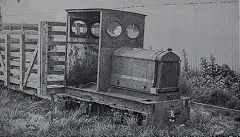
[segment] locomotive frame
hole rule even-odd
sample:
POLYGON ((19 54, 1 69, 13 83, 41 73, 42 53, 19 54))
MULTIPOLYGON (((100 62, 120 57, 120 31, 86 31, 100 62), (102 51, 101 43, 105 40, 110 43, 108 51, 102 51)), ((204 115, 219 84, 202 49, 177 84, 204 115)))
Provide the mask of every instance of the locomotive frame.
MULTIPOLYGON (((150 79, 146 78, 132 77, 132 72, 127 78, 136 83, 136 89, 126 86, 126 80, 126 76, 121 74, 116 75, 111 72, 114 67, 112 62, 113 58, 119 58, 123 57, 122 62, 125 58, 140 59, 141 64, 148 60, 148 64, 159 61, 160 66, 166 62, 177 62, 176 70, 179 74, 179 59, 173 52, 159 52, 143 50, 144 26, 144 21, 145 15, 130 12, 102 9, 86 9, 82 10, 76 9, 68 9, 67 23, 42 21, 39 25, 27 24, 2 24, 0 35, 0 47, 1 52, 0 59, 1 65, 0 74, 0 79, 6 87, 44 98, 48 98, 53 95, 69 102, 69 100, 87 102, 88 108, 91 108, 91 104, 99 104, 120 110, 126 112, 136 113, 141 116, 145 124, 156 125, 162 125, 185 122, 189 117, 190 112, 187 98, 181 98, 178 89, 178 83, 173 87, 156 87, 150 88, 149 85, 153 84, 150 79), (111 37, 106 30, 111 22, 118 22, 122 28, 122 33, 117 37, 111 37), (126 37, 126 29, 128 24, 136 24, 139 30, 137 39, 126 37), (82 30, 85 33, 80 35, 73 33, 72 26, 75 21, 85 21, 87 28, 82 30), (137 51, 135 56, 127 55, 121 52, 130 50, 134 51, 140 49, 139 53, 144 52, 148 55, 138 58, 137 51), (98 36, 93 35, 89 26, 93 26, 94 23, 99 23, 100 32, 98 36), (80 81, 81 77, 86 80, 94 75, 95 78, 88 81, 80 81), (91 55, 85 58, 78 55, 86 55, 91 55), (91 74, 92 70, 97 72, 91 74), (140 86, 144 87, 141 91, 140 86), (117 78, 120 80, 113 81, 117 78), (95 56, 91 56, 96 52, 95 56)), ((153 65, 151 70, 155 70, 157 65, 153 65)))

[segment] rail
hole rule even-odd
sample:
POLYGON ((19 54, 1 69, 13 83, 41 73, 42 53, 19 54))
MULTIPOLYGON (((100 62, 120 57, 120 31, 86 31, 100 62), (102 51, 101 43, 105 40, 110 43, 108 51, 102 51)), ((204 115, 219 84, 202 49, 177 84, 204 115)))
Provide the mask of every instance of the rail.
POLYGON ((201 103, 197 102, 191 101, 191 104, 201 106, 205 108, 213 109, 217 110, 215 109, 222 111, 226 111, 240 114, 240 110, 234 109, 223 107, 218 106, 214 105, 201 103))

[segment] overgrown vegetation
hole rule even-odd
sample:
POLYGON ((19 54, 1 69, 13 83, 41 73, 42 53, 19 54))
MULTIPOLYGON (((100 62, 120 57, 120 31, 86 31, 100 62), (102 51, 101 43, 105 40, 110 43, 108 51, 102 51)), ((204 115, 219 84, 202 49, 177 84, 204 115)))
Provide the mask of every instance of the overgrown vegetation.
POLYGON ((0 107, 0 136, 15 136, 19 137, 32 136, 39 136, 43 137, 46 136, 50 137, 63 136, 97 136, 95 137, 104 136, 132 136, 136 137, 163 136, 212 136, 219 133, 223 136, 239 136, 240 132, 239 128, 240 124, 239 120, 234 116, 215 115, 211 112, 205 110, 201 108, 192 107, 189 121, 185 125, 181 125, 162 128, 150 126, 146 127, 142 126, 135 126, 134 124, 124 125, 116 124, 112 123, 110 117, 106 116, 99 116, 95 115, 90 117, 81 114, 85 113, 80 109, 73 111, 69 111, 65 110, 61 101, 56 104, 57 108, 55 113, 52 114, 50 101, 46 100, 32 99, 31 96, 25 95, 19 92, 6 90, 3 88, 0 89, 0 98, 1 102, 0 107), (51 121, 51 114, 53 118, 51 121))
POLYGON ((212 56, 211 55, 209 59, 207 58, 201 58, 201 70, 196 72, 197 71, 190 71, 187 56, 185 50, 183 50, 183 65, 180 83, 182 93, 188 94, 193 100, 198 102, 207 103, 215 105, 227 107, 231 108, 240 109, 240 93, 239 89, 240 85, 239 82, 240 76, 237 72, 233 71, 227 64, 220 65, 216 63, 216 59, 212 56))

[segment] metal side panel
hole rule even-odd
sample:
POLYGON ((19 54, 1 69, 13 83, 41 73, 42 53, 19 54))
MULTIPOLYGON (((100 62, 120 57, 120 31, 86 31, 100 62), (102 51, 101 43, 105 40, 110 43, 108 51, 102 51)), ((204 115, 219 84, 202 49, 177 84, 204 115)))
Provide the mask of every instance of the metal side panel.
POLYGON ((98 66, 97 81, 98 85, 97 90, 99 91, 103 91, 107 90, 108 87, 110 82, 111 68, 112 58, 113 50, 114 52, 115 48, 106 48, 100 47, 99 55, 98 66))
POLYGON ((113 56, 112 63, 111 84, 117 86, 121 87, 128 88, 145 92, 148 92, 148 94, 153 86, 154 82, 155 62, 150 60, 135 59, 133 58, 119 57, 113 56))

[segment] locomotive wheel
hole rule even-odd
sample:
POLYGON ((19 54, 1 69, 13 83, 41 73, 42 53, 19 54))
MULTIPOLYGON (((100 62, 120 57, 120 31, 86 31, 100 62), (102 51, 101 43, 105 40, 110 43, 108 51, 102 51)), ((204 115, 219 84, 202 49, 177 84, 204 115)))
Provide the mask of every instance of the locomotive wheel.
POLYGON ((112 118, 114 123, 119 124, 129 125, 131 126, 142 125, 143 117, 140 113, 132 112, 126 111, 128 110, 112 109, 113 113, 113 118, 112 118))
POLYGON ((70 98, 66 98, 64 99, 65 109, 70 110, 74 110, 81 109, 83 114, 89 114, 89 112, 91 109, 91 103, 90 106, 88 102, 87 102, 76 100, 70 98))
POLYGON ((126 124, 131 126, 142 125, 143 117, 140 113, 132 112, 129 113, 124 115, 124 120, 126 121, 124 121, 126 124))
POLYGON ((112 109, 113 114, 112 119, 113 117, 113 122, 116 124, 121 124, 123 120, 123 118, 121 110, 117 109, 112 109))
POLYGON ((109 111, 111 113, 112 117, 112 123, 119 124, 129 125, 131 126, 142 125, 143 119, 143 115, 139 113, 135 112, 131 112, 126 110, 123 110, 115 108, 111 108, 107 106, 95 103, 90 102, 80 101, 74 100, 70 98, 66 98, 68 99, 65 99, 65 105, 66 109, 71 110, 81 109, 82 114, 88 115, 86 116, 89 117, 92 115, 96 115, 100 116, 102 115, 104 116, 105 114, 109 115, 109 111))
POLYGON ((68 110, 70 110, 70 108, 71 102, 69 98, 65 98, 67 99, 64 99, 65 108, 68 110))

